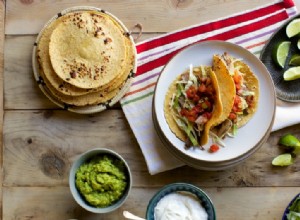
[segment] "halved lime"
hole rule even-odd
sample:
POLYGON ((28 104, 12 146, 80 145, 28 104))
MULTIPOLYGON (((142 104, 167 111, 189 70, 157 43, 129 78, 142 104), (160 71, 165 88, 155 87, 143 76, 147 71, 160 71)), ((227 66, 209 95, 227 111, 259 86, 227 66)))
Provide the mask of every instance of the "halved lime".
POLYGON ((295 80, 299 78, 300 78, 300 66, 296 66, 298 67, 292 67, 286 70, 283 75, 284 80, 287 81, 295 80))
POLYGON ((298 54, 293 54, 289 62, 289 65, 298 66, 300 66, 300 55, 298 54))
POLYGON ((272 160, 272 165, 277 166, 287 166, 293 164, 293 159, 291 154, 287 153, 283 154, 282 154, 276 157, 272 160))
POLYGON ((279 140, 279 144, 290 147, 293 147, 300 146, 300 142, 294 135, 290 134, 286 134, 282 136, 279 140))
POLYGON ((288 54, 290 49, 291 43, 290 41, 284 41, 279 43, 278 43, 274 48, 272 52, 272 57, 275 63, 279 65, 282 68, 284 68, 288 54))
POLYGON ((289 38, 290 38, 299 34, 300 32, 300 18, 298 18, 293 20, 287 25, 286 29, 286 33, 289 38))

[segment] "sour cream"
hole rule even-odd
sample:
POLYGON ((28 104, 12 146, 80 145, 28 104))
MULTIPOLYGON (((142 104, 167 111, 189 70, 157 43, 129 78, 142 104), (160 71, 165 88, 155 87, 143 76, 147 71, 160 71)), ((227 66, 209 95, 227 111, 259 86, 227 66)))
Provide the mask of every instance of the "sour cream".
POLYGON ((183 192, 172 193, 167 195, 160 200, 154 210, 154 219, 157 220, 208 220, 208 215, 204 208, 201 204, 199 199, 195 196, 189 193, 183 192))

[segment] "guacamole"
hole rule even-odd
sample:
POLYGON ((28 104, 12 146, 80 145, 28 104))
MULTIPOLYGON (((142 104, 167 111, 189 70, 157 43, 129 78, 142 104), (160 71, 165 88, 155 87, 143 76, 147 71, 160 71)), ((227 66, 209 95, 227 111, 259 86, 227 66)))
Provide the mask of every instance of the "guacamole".
POLYGON ((107 155, 96 156, 89 161, 81 165, 76 172, 76 186, 80 193, 85 199, 89 204, 95 207, 106 207, 118 201, 121 197, 125 191, 127 186, 127 176, 125 164, 117 158, 107 154, 107 155))

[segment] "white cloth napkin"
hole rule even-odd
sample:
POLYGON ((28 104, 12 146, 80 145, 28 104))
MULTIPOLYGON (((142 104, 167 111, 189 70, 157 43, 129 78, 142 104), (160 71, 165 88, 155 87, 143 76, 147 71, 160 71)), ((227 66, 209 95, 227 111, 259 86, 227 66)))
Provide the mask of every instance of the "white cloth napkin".
POLYGON ((276 110, 274 123, 272 129, 272 131, 275 131, 283 128, 286 127, 300 123, 300 104, 296 103, 291 103, 283 101, 277 99, 276 104, 276 110))
MULTIPOLYGON (((136 74, 131 87, 122 99, 121 104, 122 108, 127 119, 139 144, 146 161, 148 168, 150 174, 155 174, 178 167, 184 164, 175 158, 165 149, 155 131, 152 119, 152 99, 156 82, 159 75, 163 67, 168 61, 173 56, 182 48, 193 43, 206 40, 222 40, 231 42, 239 45, 249 50, 258 57, 263 47, 270 37, 287 19, 296 14, 297 10, 292 0, 280 0, 267 5, 250 10, 241 12, 224 18, 199 24, 182 29, 147 40, 136 45, 137 51, 137 62, 138 66, 136 74)), ((300 122, 300 104, 285 103, 278 101, 278 103, 273 131, 300 122)))

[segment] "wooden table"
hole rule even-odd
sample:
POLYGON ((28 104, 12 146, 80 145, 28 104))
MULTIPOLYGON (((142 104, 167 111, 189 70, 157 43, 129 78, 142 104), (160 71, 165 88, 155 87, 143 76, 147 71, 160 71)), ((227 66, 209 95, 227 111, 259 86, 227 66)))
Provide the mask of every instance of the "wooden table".
POLYGON ((122 211, 127 210, 144 217, 148 202, 157 190, 166 184, 181 181, 193 183, 206 191, 214 203, 216 208, 218 219, 238 220, 243 219, 280 219, 285 208, 294 195, 300 192, 299 160, 294 165, 284 168, 273 168, 270 161, 280 153, 277 143, 279 137, 288 131, 300 137, 300 124, 272 133, 267 142, 249 159, 237 166, 228 170, 215 172, 202 171, 187 167, 183 167, 153 176, 149 175, 142 153, 119 105, 107 111, 93 115, 78 115, 59 109, 42 94, 33 79, 31 60, 32 47, 37 34, 47 20, 59 11, 68 7, 78 5, 90 5, 106 9, 117 16, 130 28, 140 22, 143 26, 142 39, 197 23, 224 16, 247 9, 253 8, 273 1, 267 0, 218 0, 202 1, 180 0, 125 1, 67 0, 52 1, 48 0, 1 0, 0 5, 0 44, 1 86, 4 86, 4 92, 0 94, 3 99, 0 103, 3 116, 0 121, 3 126, 3 147, 1 176, 2 186, 2 219, 101 219, 110 220, 123 219, 122 211), (103 147, 110 148, 120 153, 129 163, 134 178, 132 192, 125 204, 119 209, 111 214, 97 215, 86 212, 74 202, 68 187, 68 175, 71 164, 80 153, 95 147, 103 147), (174 18, 177 22, 168 22, 174 18))

